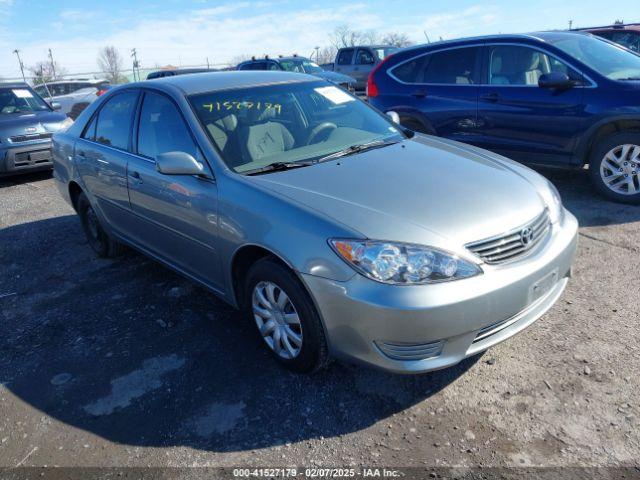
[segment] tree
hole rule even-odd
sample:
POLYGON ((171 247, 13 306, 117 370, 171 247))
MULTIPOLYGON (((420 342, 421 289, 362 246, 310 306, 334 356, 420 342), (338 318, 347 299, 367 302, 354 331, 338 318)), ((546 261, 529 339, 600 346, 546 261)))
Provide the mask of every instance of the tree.
POLYGON ((378 40, 378 33, 374 30, 353 30, 347 23, 336 27, 330 36, 331 44, 337 49, 347 47, 351 47, 364 44, 375 44, 378 40))
POLYGON ((121 73, 123 69, 123 61, 122 57, 118 51, 114 46, 105 46, 99 53, 97 61, 99 67, 104 74, 109 82, 113 84, 121 83, 123 81, 123 77, 121 73))
POLYGON ((401 48, 413 45, 413 43, 405 33, 397 32, 389 32, 384 34, 382 38, 381 43, 386 45, 390 45, 401 48))
POLYGON ((55 61, 53 65, 48 61, 40 61, 26 69, 32 74, 34 85, 51 82, 62 77, 66 74, 66 70, 55 61))
POLYGON ((317 57, 313 59, 320 65, 324 64, 333 63, 335 59, 337 53, 337 49, 333 46, 326 46, 318 50, 317 57))

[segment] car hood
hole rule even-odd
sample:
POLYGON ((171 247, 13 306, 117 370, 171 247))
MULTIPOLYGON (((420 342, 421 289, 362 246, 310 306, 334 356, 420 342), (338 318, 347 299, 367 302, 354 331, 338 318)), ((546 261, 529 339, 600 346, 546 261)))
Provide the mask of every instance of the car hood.
POLYGON ((313 209, 358 232, 366 238, 424 244, 464 253, 464 244, 497 235, 521 226, 541 213, 546 206, 535 185, 541 185, 539 175, 528 169, 485 151, 453 142, 416 135, 415 139, 308 167, 249 178, 269 189, 313 209))
POLYGON ((44 111, 40 112, 33 112, 18 114, 0 114, 0 141, 12 136, 18 135, 53 132, 54 134, 60 127, 60 123, 66 119, 66 115, 58 112, 44 111))
POLYGON ((319 72, 312 75, 328 80, 335 83, 355 83, 356 81, 355 79, 349 76, 335 72, 329 71, 325 71, 323 72, 319 72))

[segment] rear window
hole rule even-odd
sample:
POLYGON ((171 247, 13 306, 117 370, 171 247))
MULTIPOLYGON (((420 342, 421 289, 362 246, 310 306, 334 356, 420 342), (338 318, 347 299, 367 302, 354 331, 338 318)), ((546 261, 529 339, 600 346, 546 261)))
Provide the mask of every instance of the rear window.
POLYGON ((478 63, 479 47, 468 47, 448 50, 423 55, 403 63, 392 69, 391 73, 399 80, 406 83, 457 84, 461 85, 478 83, 479 75, 478 63))

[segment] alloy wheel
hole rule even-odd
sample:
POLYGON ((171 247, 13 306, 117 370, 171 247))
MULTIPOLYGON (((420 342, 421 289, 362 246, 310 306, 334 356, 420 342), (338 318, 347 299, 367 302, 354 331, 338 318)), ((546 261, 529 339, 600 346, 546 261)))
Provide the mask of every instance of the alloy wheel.
POLYGON ((269 281, 261 281, 254 288, 252 295, 252 308, 255 320, 260 333, 267 344, 277 355, 284 359, 292 359, 297 357, 300 353, 303 341, 302 326, 296 308, 284 290, 274 283, 269 281))
POLYGON ((609 189, 618 194, 627 195, 632 195, 640 193, 640 146, 631 144, 623 144, 612 149, 605 155, 600 163, 600 175, 603 182, 609 189))

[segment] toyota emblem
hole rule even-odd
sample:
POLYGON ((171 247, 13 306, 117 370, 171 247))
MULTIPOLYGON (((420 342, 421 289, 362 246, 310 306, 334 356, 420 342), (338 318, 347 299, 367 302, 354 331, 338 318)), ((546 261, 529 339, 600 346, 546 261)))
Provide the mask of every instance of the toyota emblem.
POLYGON ((520 233, 520 238, 522 245, 526 247, 530 245, 532 242, 534 238, 534 233, 532 227, 528 227, 523 229, 520 233))

